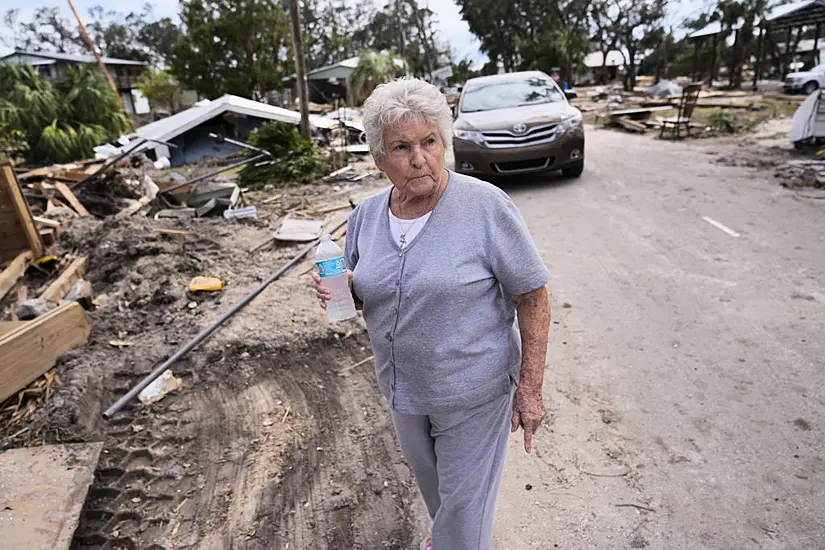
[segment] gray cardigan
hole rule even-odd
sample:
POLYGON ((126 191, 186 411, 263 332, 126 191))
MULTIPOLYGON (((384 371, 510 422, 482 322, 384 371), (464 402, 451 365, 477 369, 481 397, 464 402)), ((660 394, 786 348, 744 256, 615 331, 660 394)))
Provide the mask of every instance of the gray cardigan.
POLYGON ((520 339, 516 325, 512 296, 534 291, 547 283, 550 276, 515 205, 501 189, 471 177, 449 172, 449 183, 423 229, 402 251, 391 235, 388 212, 391 189, 361 203, 350 215, 345 256, 353 272, 353 290, 361 301, 371 340, 379 386, 393 409, 403 414, 432 414, 473 408, 508 392, 513 381, 518 382, 521 363, 520 339))

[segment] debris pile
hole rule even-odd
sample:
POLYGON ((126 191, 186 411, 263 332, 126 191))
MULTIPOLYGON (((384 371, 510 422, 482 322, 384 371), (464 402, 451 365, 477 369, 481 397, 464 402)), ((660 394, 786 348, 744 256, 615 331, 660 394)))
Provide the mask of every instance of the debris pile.
POLYGON ((817 160, 790 160, 778 168, 775 175, 779 180, 782 186, 788 188, 806 188, 825 189, 825 161, 817 160))
POLYGON ((682 95, 683 87, 674 81, 667 80, 663 80, 645 90, 645 95, 649 97, 659 99, 678 98, 682 95))

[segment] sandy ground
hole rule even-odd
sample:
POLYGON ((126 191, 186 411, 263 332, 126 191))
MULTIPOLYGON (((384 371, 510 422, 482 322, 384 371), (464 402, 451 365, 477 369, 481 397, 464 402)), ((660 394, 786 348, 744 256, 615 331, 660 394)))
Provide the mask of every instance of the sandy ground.
MULTIPOLYGON (((542 427, 533 457, 520 450, 521 438, 512 439, 498 510, 495 547, 499 550, 617 548, 693 549, 790 548, 825 548, 825 394, 823 388, 825 304, 825 202, 802 198, 778 186, 769 168, 728 165, 755 151, 737 139, 667 143, 610 131, 589 131, 585 176, 574 182, 555 179, 506 187, 522 211, 551 271, 554 320, 545 394, 553 419, 542 427), (736 238, 705 221, 706 216, 735 232, 736 238)), ((750 144, 789 149, 780 136, 786 122, 779 122, 749 139, 750 144)))

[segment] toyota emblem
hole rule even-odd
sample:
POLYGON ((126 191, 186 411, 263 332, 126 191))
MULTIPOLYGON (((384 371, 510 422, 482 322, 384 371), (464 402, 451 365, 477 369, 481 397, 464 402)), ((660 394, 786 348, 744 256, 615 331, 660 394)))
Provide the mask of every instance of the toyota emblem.
POLYGON ((512 131, 516 134, 523 134, 527 131, 527 127, 525 124, 521 123, 517 124, 512 127, 512 131))

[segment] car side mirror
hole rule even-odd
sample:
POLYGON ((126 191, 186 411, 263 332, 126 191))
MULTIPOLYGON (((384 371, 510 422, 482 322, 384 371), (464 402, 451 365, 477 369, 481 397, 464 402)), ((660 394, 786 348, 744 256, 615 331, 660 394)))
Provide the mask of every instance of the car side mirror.
POLYGON ((575 90, 569 89, 568 90, 564 90, 564 93, 569 102, 569 100, 572 100, 578 98, 578 94, 575 90))

